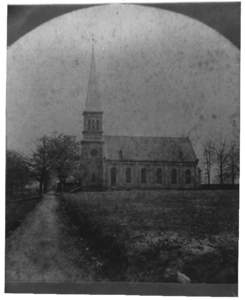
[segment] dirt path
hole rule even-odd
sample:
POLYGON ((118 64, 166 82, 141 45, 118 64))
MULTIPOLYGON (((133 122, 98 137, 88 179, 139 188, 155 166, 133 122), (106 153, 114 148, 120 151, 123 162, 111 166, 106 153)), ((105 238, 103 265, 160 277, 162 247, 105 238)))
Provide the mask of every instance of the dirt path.
POLYGON ((83 249, 77 249, 74 241, 66 232, 65 226, 57 214, 58 200, 54 195, 48 194, 27 217, 20 227, 6 240, 6 282, 77 282, 94 279, 94 267, 89 260, 86 253, 81 255, 84 251, 88 250, 85 245, 83 249))

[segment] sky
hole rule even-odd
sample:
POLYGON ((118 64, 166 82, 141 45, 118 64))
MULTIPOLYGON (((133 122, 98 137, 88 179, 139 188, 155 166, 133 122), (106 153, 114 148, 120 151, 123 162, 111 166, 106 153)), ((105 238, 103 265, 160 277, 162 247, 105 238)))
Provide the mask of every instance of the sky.
POLYGON ((199 157, 202 155, 202 145, 210 138, 217 140, 223 137, 230 139, 234 136, 234 127, 239 128, 239 82, 240 52, 234 44, 216 31, 194 19, 166 10, 133 5, 115 5, 98 6, 74 11, 42 24, 19 39, 8 48, 7 61, 7 147, 27 154, 34 147, 36 138, 55 131, 76 135, 81 140, 82 124, 82 114, 86 97, 91 53, 91 36, 95 38, 95 54, 98 85, 104 111, 104 134, 121 135, 167 136, 189 136, 199 157))

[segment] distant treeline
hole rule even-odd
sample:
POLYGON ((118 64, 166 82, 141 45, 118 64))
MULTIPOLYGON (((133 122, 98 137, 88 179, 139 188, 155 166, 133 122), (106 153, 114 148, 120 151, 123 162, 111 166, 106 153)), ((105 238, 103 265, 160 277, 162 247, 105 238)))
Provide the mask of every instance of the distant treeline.
POLYGON ((239 160, 240 149, 239 144, 239 132, 234 123, 234 132, 232 141, 222 137, 218 138, 215 140, 211 139, 207 140, 203 147, 203 155, 202 159, 203 165, 203 181, 209 185, 213 183, 218 183, 224 187, 224 188, 228 188, 229 184, 232 185, 236 185, 239 180, 239 175, 240 171, 239 160))
POLYGON ((36 146, 32 154, 27 156, 21 154, 15 151, 7 150, 6 169, 6 193, 9 198, 18 198, 22 195, 35 190, 40 194, 47 192, 49 187, 51 186, 54 178, 59 180, 60 184, 60 190, 63 191, 68 177, 72 175, 75 176, 78 174, 76 167, 79 160, 79 148, 74 136, 59 134, 54 133, 54 134, 47 136, 45 135, 36 141, 36 146))

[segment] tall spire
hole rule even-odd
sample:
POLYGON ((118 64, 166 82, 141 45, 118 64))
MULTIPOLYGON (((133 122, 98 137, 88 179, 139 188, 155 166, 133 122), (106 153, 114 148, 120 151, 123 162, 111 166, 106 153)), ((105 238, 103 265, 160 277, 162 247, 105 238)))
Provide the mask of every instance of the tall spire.
POLYGON ((87 97, 85 105, 85 111, 89 111, 98 112, 102 111, 102 109, 100 101, 100 96, 99 96, 97 80, 96 75, 96 68, 94 50, 94 37, 92 37, 92 51, 90 69, 89 80, 88 84, 87 97))

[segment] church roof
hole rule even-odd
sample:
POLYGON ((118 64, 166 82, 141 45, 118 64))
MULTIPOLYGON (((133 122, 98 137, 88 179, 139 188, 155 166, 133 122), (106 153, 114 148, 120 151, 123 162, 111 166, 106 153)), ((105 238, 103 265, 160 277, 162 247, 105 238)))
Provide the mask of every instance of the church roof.
POLYGON ((98 86, 96 72, 96 68, 94 51, 94 47, 92 44, 92 52, 89 77, 88 85, 87 96, 85 106, 85 111, 94 111, 98 112, 102 111, 101 103, 100 100, 100 96, 98 90, 98 86))
POLYGON ((182 138, 168 137, 153 137, 137 136, 133 137, 129 136, 114 136, 104 135, 105 149, 105 158, 112 160, 118 160, 122 159, 132 161, 152 161, 187 162, 194 162, 197 158, 196 156, 189 138, 181 137, 182 138))

